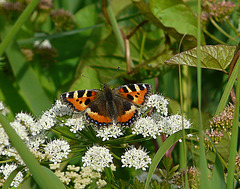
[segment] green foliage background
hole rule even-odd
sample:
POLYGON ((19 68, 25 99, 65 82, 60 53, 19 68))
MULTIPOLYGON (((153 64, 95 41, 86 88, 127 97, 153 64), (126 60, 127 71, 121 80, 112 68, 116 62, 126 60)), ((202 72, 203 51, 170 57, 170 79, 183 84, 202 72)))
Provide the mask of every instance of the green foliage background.
MULTIPOLYGON (((7 58, 2 59, 3 65, 1 71, 1 99, 3 99, 13 112, 26 111, 30 110, 37 114, 41 113, 44 109, 49 108, 51 103, 63 92, 82 89, 100 88, 99 82, 104 83, 109 83, 115 86, 127 83, 146 82, 154 85, 154 77, 159 80, 157 88, 160 93, 175 100, 179 100, 178 87, 178 78, 176 66, 166 65, 164 62, 179 52, 179 45, 182 51, 195 47, 196 43, 197 19, 195 15, 196 5, 196 1, 189 1, 186 3, 179 1, 149 1, 149 4, 143 1, 125 1, 115 0, 108 2, 120 30, 127 36, 140 23, 148 19, 148 23, 145 24, 136 31, 129 40, 130 47, 128 50, 130 54, 131 61, 130 66, 131 70, 127 70, 126 58, 119 41, 114 30, 103 11, 107 11, 107 7, 102 6, 101 1, 92 1, 53 1, 53 9, 63 9, 70 12, 73 16, 73 27, 70 31, 59 30, 55 27, 48 12, 40 10, 34 15, 30 16, 20 30, 15 38, 15 42, 12 46, 16 49, 10 49, 6 52, 7 58), (31 61, 27 62, 23 56, 20 48, 33 49, 35 40, 42 41, 46 39, 49 40, 53 48, 56 49, 57 56, 52 55, 45 52, 36 53, 31 61), (24 65, 28 67, 32 71, 27 74, 17 69, 15 65, 19 65, 19 60, 24 65), (17 74, 25 76, 27 81, 32 81, 26 86, 22 78, 17 74), (37 103, 39 109, 35 110, 32 104, 37 103), (82 77, 82 74, 89 78, 82 77), (34 86, 39 86, 35 90, 34 86), (40 95, 42 99, 37 99, 40 95), (33 88, 31 92, 29 88, 33 88), (119 71, 116 70, 120 67, 119 71)), ((226 75, 217 71, 207 70, 203 70, 203 110, 214 114, 215 108, 218 103, 226 82, 226 75), (219 78, 216 80, 212 78, 219 78)), ((236 42, 223 36, 209 23, 206 27, 226 44, 236 44, 236 42)), ((188 90, 189 95, 188 99, 192 100, 190 107, 196 107, 197 103, 197 96, 194 83, 188 90)), ((194 82, 196 81, 195 69, 189 69, 186 80, 194 82)), ((218 44, 207 36, 203 36, 203 40, 202 44, 218 44)), ((11 26, 5 26, 5 32, 7 33, 11 26)), ((230 30, 227 26, 225 30, 230 30)), ((233 15, 238 14, 234 12, 233 15)))

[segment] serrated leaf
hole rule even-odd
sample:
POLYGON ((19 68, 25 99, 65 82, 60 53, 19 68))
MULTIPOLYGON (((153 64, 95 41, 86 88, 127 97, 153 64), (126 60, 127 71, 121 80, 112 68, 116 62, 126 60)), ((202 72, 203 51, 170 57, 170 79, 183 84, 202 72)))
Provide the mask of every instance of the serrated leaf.
MULTIPOLYGON (((226 69, 230 64, 233 57, 236 46, 222 45, 207 45, 205 46, 201 46, 201 67, 210 69, 222 71, 226 73, 226 69)), ((171 65, 185 65, 195 67, 197 67, 197 48, 193 48, 193 49, 185 51, 174 56, 170 59, 165 61, 166 64, 171 65)))

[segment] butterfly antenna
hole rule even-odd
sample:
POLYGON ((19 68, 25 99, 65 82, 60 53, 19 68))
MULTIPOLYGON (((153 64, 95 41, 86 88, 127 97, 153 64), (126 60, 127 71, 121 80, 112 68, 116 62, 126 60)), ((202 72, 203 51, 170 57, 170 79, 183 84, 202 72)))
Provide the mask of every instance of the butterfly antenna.
POLYGON ((89 79, 90 80, 97 81, 99 84, 104 86, 105 85, 95 79, 90 78, 82 74, 80 75, 82 76, 89 79))
POLYGON ((113 80, 113 79, 116 75, 120 69, 120 67, 119 65, 115 73, 110 80, 110 81, 113 80))

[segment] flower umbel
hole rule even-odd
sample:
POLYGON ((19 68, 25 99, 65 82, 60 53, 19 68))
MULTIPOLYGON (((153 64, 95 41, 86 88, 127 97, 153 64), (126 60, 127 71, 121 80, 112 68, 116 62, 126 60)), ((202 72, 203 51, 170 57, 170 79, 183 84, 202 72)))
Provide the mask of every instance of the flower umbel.
POLYGON ((158 124, 156 124, 156 123, 152 118, 148 116, 149 117, 143 118, 139 118, 135 124, 132 129, 132 133, 135 134, 142 134, 144 138, 150 136, 154 138, 155 140, 157 135, 160 135, 160 128, 158 124))
POLYGON ((123 133, 121 127, 114 124, 112 125, 111 125, 107 127, 103 127, 101 128, 96 130, 97 134, 96 136, 99 137, 101 137, 103 141, 108 140, 111 138, 116 138, 122 135, 123 135, 123 133))
POLYGON ((91 167, 94 169, 92 170, 102 171, 105 167, 109 167, 112 162, 113 164, 113 158, 111 154, 110 153, 109 149, 108 149, 105 147, 98 146, 94 146, 88 149, 88 150, 82 158, 83 166, 86 167, 91 167))
MULTIPOLYGON (((17 168, 17 165, 15 164, 10 164, 12 165, 6 164, 4 166, 3 164, 0 168, 0 174, 1 172, 4 176, 4 180, 8 180, 7 179, 12 172, 17 168)), ((18 187, 18 186, 23 180, 23 175, 21 171, 19 172, 18 173, 13 180, 10 186, 18 187)))
POLYGON ((68 31, 74 28, 74 21, 73 16, 70 12, 66 11, 63 9, 58 9, 60 10, 55 10, 51 11, 51 14, 50 15, 53 22, 57 30, 61 31, 62 30, 68 31))
POLYGON ((71 150, 70 149, 70 145, 65 141, 58 139, 47 144, 45 148, 44 148, 46 156, 50 158, 48 159, 52 162, 56 163, 61 162, 62 158, 67 158, 67 156, 71 150))
POLYGON ((76 133, 78 131, 82 131, 80 130, 84 129, 85 125, 84 124, 84 119, 82 115, 80 114, 73 114, 73 116, 72 117, 67 119, 65 125, 69 126, 70 127, 70 131, 74 133, 76 133))
POLYGON ((168 102, 169 101, 162 96, 158 94, 154 94, 150 96, 146 105, 146 106, 151 107, 155 107, 158 113, 159 112, 161 114, 165 116, 167 116, 168 112, 168 107, 167 109, 168 102))
POLYGON ((215 130, 223 130, 231 134, 232 127, 234 116, 234 111, 235 107, 234 105, 230 103, 227 107, 225 107, 223 111, 218 115, 214 116, 210 122, 210 127, 215 130))
POLYGON ((149 166, 147 165, 151 163, 151 159, 143 149, 137 149, 133 146, 125 152, 124 155, 121 156, 122 167, 130 167, 128 168, 134 167, 136 169, 141 169, 145 171, 147 167, 149 166))
POLYGON ((162 117, 157 124, 159 124, 161 127, 161 132, 167 135, 168 136, 173 134, 183 129, 184 126, 184 129, 189 129, 191 125, 191 122, 184 117, 178 114, 177 114, 166 117, 162 117), (182 122, 183 119, 183 124, 182 122))

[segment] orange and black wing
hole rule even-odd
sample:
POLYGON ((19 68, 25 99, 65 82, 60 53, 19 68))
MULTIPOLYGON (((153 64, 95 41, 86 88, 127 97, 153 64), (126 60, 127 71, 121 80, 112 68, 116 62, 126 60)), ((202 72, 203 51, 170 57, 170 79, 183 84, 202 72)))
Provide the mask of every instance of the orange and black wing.
POLYGON ((98 99, 88 107, 85 112, 86 114, 86 118, 88 122, 97 125, 99 127, 112 125, 113 123, 113 121, 108 114, 107 110, 106 109, 106 102, 107 101, 98 99))
POLYGON ((96 98, 98 93, 102 91, 95 89, 92 90, 81 90, 70 92, 64 93, 59 97, 62 103, 66 105, 75 111, 80 112, 85 110, 96 98))
POLYGON ((138 111, 136 106, 132 103, 124 99, 123 99, 121 103, 121 106, 118 107, 118 113, 117 122, 122 126, 129 126, 134 122, 137 120, 138 115, 138 111))
POLYGON ((118 95, 120 98, 122 102, 118 109, 118 116, 117 121, 123 126, 130 126, 137 119, 138 115, 138 111, 136 106, 134 105, 144 105, 147 101, 151 93, 152 86, 148 84, 127 84, 129 85, 124 85, 116 88, 115 90, 114 88, 114 93, 118 95))
POLYGON ((147 102, 148 98, 151 94, 152 86, 148 84, 127 84, 129 85, 124 85, 119 87, 113 90, 116 91, 117 91, 126 99, 137 105, 143 105, 147 102))

